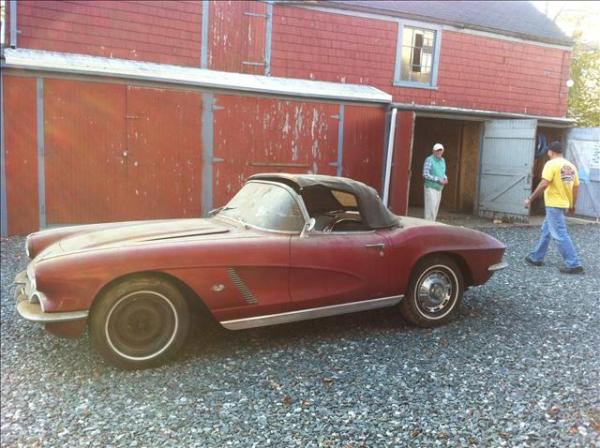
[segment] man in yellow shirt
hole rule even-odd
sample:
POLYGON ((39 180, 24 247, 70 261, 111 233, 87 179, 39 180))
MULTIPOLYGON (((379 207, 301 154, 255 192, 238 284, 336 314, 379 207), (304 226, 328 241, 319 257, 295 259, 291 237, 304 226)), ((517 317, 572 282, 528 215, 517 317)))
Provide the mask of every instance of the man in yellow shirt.
POLYGON ((566 211, 574 211, 578 192, 579 180, 576 167, 570 162, 562 157, 563 147, 560 142, 556 141, 550 144, 548 151, 549 160, 544 166, 542 173, 542 179, 534 191, 524 204, 525 208, 529 208, 532 201, 543 192, 546 211, 546 216, 542 227, 541 236, 536 248, 524 258, 527 263, 534 266, 541 266, 551 238, 555 240, 559 251, 567 266, 559 269, 561 273, 576 274, 583 273, 584 271, 567 229, 565 215, 566 211))

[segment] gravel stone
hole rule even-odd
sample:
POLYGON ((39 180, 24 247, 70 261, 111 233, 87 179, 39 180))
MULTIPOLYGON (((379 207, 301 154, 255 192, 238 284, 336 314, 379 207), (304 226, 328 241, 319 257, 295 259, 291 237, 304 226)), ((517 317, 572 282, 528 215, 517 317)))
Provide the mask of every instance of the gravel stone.
POLYGON ((527 267, 523 259, 539 237, 539 227, 507 227, 482 229, 506 243, 509 268, 496 274, 486 285, 468 290, 457 318, 447 326, 430 330, 409 327, 392 308, 232 333, 202 319, 195 320, 191 337, 178 358, 168 365, 152 370, 127 372, 106 365, 91 348, 88 334, 77 340, 61 339, 46 333, 43 327, 17 317, 11 284, 16 273, 27 265, 22 238, 2 239, 1 346, 1 445, 8 447, 132 447, 182 446, 191 447, 423 447, 600 447, 600 229, 598 225, 572 225, 571 234, 587 271, 581 276, 560 274, 561 258, 553 245, 542 268, 527 267))

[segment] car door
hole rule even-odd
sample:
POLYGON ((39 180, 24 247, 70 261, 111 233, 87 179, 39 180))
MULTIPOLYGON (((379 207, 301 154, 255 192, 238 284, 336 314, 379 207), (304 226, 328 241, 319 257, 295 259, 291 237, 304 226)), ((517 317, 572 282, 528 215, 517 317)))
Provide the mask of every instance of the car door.
POLYGON ((290 255, 290 296, 296 307, 301 303, 308 307, 316 307, 360 301, 385 296, 388 289, 388 269, 386 252, 389 248, 387 240, 377 231, 353 231, 351 232, 310 232, 291 238, 290 255))

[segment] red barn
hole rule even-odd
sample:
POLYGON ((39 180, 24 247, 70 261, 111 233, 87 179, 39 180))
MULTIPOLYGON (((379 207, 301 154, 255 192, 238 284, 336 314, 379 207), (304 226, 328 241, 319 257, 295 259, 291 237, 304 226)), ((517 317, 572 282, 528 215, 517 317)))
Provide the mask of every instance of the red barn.
POLYGON ((200 216, 227 201, 250 174, 263 171, 284 171, 335 174, 359 179, 377 188, 397 214, 422 205, 421 166, 435 141, 445 144, 450 183, 444 194, 442 208, 486 215, 524 213, 521 204, 541 171, 534 157, 536 143, 560 138, 571 121, 565 118, 572 42, 528 2, 272 1, 77 1, 8 0, 2 60, 2 235, 23 234, 48 226, 114 220, 200 216))

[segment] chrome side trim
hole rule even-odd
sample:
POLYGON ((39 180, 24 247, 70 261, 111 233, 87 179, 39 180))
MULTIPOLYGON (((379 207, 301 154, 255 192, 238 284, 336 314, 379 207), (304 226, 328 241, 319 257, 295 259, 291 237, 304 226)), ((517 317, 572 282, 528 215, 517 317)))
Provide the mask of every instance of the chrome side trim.
POLYGON ((43 323, 57 323, 85 319, 88 317, 89 311, 87 310, 70 312, 61 312, 49 313, 43 312, 40 303, 30 303, 25 296, 23 288, 17 288, 16 297, 17 295, 17 306, 16 308, 21 317, 32 322, 43 323))
POLYGON ((258 304, 258 300, 252 293, 247 286, 244 281, 240 278, 235 269, 230 267, 227 270, 230 279, 239 291, 244 299, 248 304, 258 304))
POLYGON ((403 299, 403 295, 393 296, 357 302, 308 309, 276 314, 224 321, 220 322, 223 327, 230 330, 237 330, 275 325, 343 314, 392 306, 397 304, 403 299))
POLYGON ((508 263, 506 262, 502 262, 495 264, 488 267, 488 271, 493 272, 499 271, 505 269, 508 265, 508 263))

